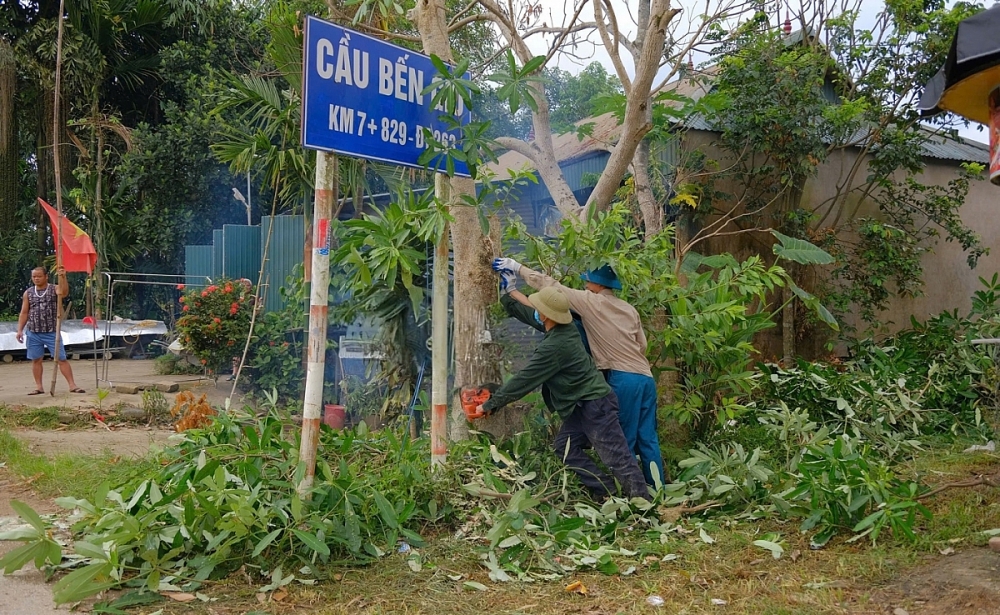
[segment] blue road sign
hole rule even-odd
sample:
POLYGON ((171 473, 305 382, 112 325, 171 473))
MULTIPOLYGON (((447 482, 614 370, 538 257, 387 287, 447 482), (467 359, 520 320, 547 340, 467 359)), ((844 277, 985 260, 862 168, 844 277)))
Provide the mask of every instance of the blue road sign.
MULTIPOLYGON (((397 164, 423 168, 417 160, 426 148, 425 129, 440 143, 455 144, 459 137, 458 130, 449 130, 450 126, 441 120, 445 110, 431 108, 432 93, 424 94, 423 90, 436 79, 437 71, 429 57, 307 15, 305 27, 302 143, 304 147, 397 164)), ((458 115, 463 125, 471 120, 471 111, 460 107, 458 115)), ((468 167, 456 160, 455 169, 457 175, 469 176, 468 167)))

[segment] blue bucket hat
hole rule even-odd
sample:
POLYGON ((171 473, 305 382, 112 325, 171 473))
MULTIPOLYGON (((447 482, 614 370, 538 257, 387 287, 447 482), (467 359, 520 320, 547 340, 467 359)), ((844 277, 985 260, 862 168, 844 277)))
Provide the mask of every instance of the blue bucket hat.
POLYGON ((581 279, 609 288, 616 290, 621 290, 622 286, 617 276, 612 268, 608 265, 603 265, 597 269, 581 274, 581 279))

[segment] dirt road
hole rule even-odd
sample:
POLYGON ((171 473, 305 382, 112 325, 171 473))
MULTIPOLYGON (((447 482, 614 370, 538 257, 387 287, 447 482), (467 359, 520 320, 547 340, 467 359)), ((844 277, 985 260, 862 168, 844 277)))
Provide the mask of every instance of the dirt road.
MULTIPOLYGON (((127 393, 121 392, 138 386, 175 385, 181 390, 188 389, 199 394, 205 394, 212 405, 222 406, 232 390, 232 383, 221 379, 217 382, 209 379, 191 375, 156 375, 153 360, 114 359, 108 362, 107 376, 105 381, 102 363, 98 362, 96 373, 94 360, 70 360, 77 385, 87 391, 82 394, 69 392, 65 380, 59 375, 54 397, 47 394, 39 395, 28 395, 35 387, 29 362, 0 363, 0 405, 29 407, 36 408, 54 406, 70 408, 95 408, 99 403, 105 407, 112 407, 118 404, 138 406, 142 403, 141 391, 137 393, 127 393), (111 391, 103 400, 98 401, 97 376, 101 376, 100 388, 111 391)), ((49 389, 54 363, 45 360, 43 378, 45 390, 49 389)), ((242 403, 242 394, 238 392, 233 403, 242 403)), ((163 392, 168 401, 173 401, 173 393, 163 392)))

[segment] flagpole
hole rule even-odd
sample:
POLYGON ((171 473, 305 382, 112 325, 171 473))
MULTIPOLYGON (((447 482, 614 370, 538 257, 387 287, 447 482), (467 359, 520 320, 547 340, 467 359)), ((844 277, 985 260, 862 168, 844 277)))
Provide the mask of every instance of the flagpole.
MULTIPOLYGON (((61 169, 60 160, 60 115, 62 43, 63 39, 65 0, 60 0, 59 5, 56 48, 54 87, 53 130, 53 158, 55 178, 57 213, 57 226, 61 227, 62 217, 61 169)), ((54 367, 50 387, 50 396, 54 396, 55 387, 59 370, 59 361, 61 342, 61 326, 63 318, 63 297, 58 296, 58 281, 56 286, 57 300, 57 313, 53 359, 54 367)), ((56 243, 56 269, 57 275, 66 276, 65 272, 59 273, 62 263, 62 228, 58 228, 59 239, 56 243)))
MULTIPOLYGON (((93 320, 92 326, 93 344, 93 354, 95 374, 95 392, 100 388, 99 369, 99 365, 97 351, 97 344, 96 335, 97 325, 96 308, 89 315, 93 320)), ((88 285, 89 292, 91 299, 91 305, 95 307, 97 298, 95 291, 95 286, 96 280, 94 276, 90 276, 90 282, 88 285)))

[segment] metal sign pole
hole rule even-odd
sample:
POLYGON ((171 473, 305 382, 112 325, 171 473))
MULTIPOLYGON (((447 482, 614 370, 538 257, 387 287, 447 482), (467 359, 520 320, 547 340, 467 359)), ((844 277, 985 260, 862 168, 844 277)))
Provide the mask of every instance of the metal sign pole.
MULTIPOLYGON (((307 148, 424 169, 439 169, 447 160, 440 153, 427 164, 423 154, 434 143, 440 148, 455 148, 461 136, 459 125, 471 122, 471 113, 460 100, 453 115, 433 104, 434 92, 428 89, 438 77, 438 70, 430 57, 308 15, 305 21, 303 65, 302 145, 307 148)), ((448 392, 448 231, 437 241, 434 266, 432 400, 432 466, 443 464, 447 451, 448 392)), ((300 459, 306 461, 307 473, 298 490, 304 496, 313 482, 323 373, 315 373, 315 360, 325 344, 325 320, 328 277, 320 279, 319 265, 323 267, 322 275, 328 276, 329 259, 319 264, 315 248, 313 259, 308 362, 300 459), (312 326, 321 302, 323 313, 322 330, 312 326)), ((320 212, 321 194, 329 194, 327 184, 320 180, 322 163, 317 161, 315 242, 320 243, 320 224, 331 216, 320 212)), ((470 177, 467 163, 459 160, 449 160, 456 176, 470 177)), ((447 185, 439 174, 437 184, 447 185)), ((336 170, 326 170, 326 178, 336 170)), ((330 155, 321 153, 320 159, 330 155)))
POLYGON ((313 237, 307 366, 303 407, 303 419, 299 455, 300 461, 305 462, 305 475, 297 487, 298 495, 304 499, 308 498, 314 481, 318 444, 325 370, 330 270, 331 219, 336 195, 338 180, 337 157, 325 152, 317 152, 315 183, 315 200, 313 224, 313 237))
MULTIPOLYGON (((449 288, 449 230, 446 224, 441 236, 436 241, 433 269, 432 324, 432 367, 431 460, 431 469, 440 469, 447 460, 448 420, 448 312, 449 288)), ((437 196, 444 202, 449 201, 448 183, 440 173, 435 178, 437 196)))

